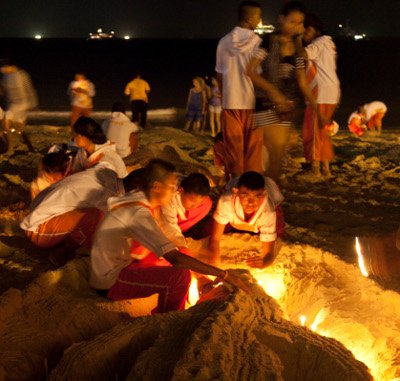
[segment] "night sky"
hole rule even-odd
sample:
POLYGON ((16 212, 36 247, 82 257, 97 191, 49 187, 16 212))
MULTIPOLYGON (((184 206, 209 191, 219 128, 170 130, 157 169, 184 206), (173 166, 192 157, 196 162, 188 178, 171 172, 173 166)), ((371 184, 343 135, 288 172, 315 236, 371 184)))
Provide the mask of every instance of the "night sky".
MULTIPOLYGON (((39 1, 23 0, 7 1, 3 0, 1 6, 0 37, 32 37, 38 33, 46 37, 84 37, 102 27, 104 31, 114 30, 117 36, 128 35, 139 38, 217 38, 227 33, 236 22, 236 8, 240 1, 224 0, 93 0, 65 0, 39 1)), ((397 19, 400 12, 400 0, 304 0, 308 10, 319 15, 324 21, 328 32, 335 35, 338 31, 337 27, 339 23, 345 24, 348 19, 352 27, 359 33, 365 33, 370 36, 400 36, 400 24, 397 19)), ((284 0, 270 0, 260 1, 263 6, 263 23, 273 23, 284 0)))

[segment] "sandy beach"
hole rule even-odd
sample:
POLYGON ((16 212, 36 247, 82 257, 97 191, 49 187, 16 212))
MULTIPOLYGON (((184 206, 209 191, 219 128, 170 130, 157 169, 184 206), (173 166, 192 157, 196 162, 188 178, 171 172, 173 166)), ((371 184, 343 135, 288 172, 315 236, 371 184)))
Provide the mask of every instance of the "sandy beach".
MULTIPOLYGON (((55 269, 47 259, 47 254, 28 243, 19 227, 19 221, 28 211, 30 181, 34 178, 39 160, 51 144, 68 141, 69 132, 67 127, 41 124, 25 127, 37 152, 29 152, 24 145, 17 145, 13 156, 0 155, 0 292, 0 380, 26 380, 39 379, 62 380, 123 380, 370 380, 388 381, 400 379, 400 259, 393 250, 366 250, 364 258, 369 277, 361 275, 355 248, 355 236, 364 244, 374 235, 382 243, 400 227, 400 129, 384 130, 381 136, 352 137, 344 128, 333 138, 336 155, 330 179, 314 181, 304 179, 302 174, 303 152, 299 138, 286 159, 283 192, 286 235, 281 243, 279 254, 273 266, 261 271, 246 268, 244 261, 261 247, 256 237, 239 233, 224 235, 221 249, 223 268, 236 268, 253 282, 253 294, 233 293, 227 301, 210 300, 183 311, 148 317, 156 298, 113 303, 98 296, 88 285, 88 257, 77 258, 60 269, 55 269)), ((168 119, 175 111, 171 109, 163 113, 158 111, 149 114, 152 127, 141 133, 138 162, 157 156, 179 163, 183 171, 204 170, 216 178, 217 172, 213 165, 211 137, 192 134, 168 125, 168 119)), ((189 240, 193 253, 200 252, 206 241, 189 240)), ((216 201, 223 189, 215 186, 212 191, 212 199, 216 201)), ((47 115, 38 115, 39 120, 46 119, 47 115)))

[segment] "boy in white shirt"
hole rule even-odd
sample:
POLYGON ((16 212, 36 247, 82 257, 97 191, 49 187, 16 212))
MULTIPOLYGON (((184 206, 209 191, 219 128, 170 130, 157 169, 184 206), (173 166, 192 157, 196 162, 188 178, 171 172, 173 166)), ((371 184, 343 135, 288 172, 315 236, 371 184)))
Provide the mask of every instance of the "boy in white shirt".
POLYGON ((191 277, 189 270, 219 277, 228 282, 243 289, 248 290, 247 286, 229 270, 225 271, 201 262, 178 251, 177 246, 165 236, 157 223, 156 216, 160 208, 168 204, 176 191, 177 178, 172 165, 161 160, 152 160, 143 171, 144 180, 141 191, 135 190, 136 182, 130 183, 131 174, 124 180, 125 188, 128 193, 123 197, 109 199, 109 207, 110 211, 100 225, 95 236, 91 256, 90 284, 100 294, 114 300, 120 300, 147 297, 155 293, 159 293, 158 304, 154 312, 165 312, 184 308, 188 293, 191 277), (143 262, 150 253, 155 253, 157 257, 163 257, 173 266, 142 266, 143 262), (132 242, 138 250, 132 252, 132 242))
POLYGON ((277 235, 276 230, 276 214, 275 209, 279 201, 283 196, 276 192, 276 201, 273 201, 268 192, 264 177, 257 172, 249 171, 240 176, 237 186, 231 191, 221 196, 214 214, 214 224, 208 247, 210 251, 211 259, 211 263, 219 263, 220 259, 220 240, 228 223, 233 229, 255 233, 259 233, 262 244, 262 251, 261 255, 250 258, 246 261, 250 267, 263 268, 272 264, 274 257, 274 248, 277 235))

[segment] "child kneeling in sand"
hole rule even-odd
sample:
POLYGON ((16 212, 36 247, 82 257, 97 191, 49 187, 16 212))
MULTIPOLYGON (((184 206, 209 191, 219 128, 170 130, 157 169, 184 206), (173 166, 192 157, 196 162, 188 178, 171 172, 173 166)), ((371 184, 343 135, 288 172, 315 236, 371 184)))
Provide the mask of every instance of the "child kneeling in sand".
POLYGON ((213 216, 214 222, 212 231, 208 246, 210 253, 211 263, 219 263, 220 259, 220 239, 224 233, 235 230, 255 233, 259 233, 262 244, 262 251, 261 255, 250 258, 246 261, 250 267, 261 268, 271 265, 274 259, 274 251, 275 241, 277 237, 276 226, 276 207, 283 199, 278 187, 270 178, 266 179, 257 172, 251 171, 241 175, 236 186, 230 191, 220 197, 216 210, 213 216))
POLYGON ((95 235, 91 256, 90 284, 101 294, 113 300, 121 300, 146 297, 158 293, 158 304, 153 313, 184 309, 191 280, 190 270, 200 273, 219 277, 228 282, 247 291, 247 286, 229 270, 225 271, 199 261, 178 251, 177 246, 166 237, 159 226, 156 217, 161 207, 168 204, 176 191, 177 179, 174 166, 161 160, 152 160, 146 167, 143 173, 144 181, 140 190, 135 190, 137 183, 130 184, 130 174, 124 181, 127 193, 124 197, 110 198, 109 203, 110 211, 100 225, 95 235), (172 264, 172 266, 142 266, 143 261, 151 253, 155 253, 157 257, 162 257, 172 264), (132 241, 136 246, 136 252, 131 252, 132 241))

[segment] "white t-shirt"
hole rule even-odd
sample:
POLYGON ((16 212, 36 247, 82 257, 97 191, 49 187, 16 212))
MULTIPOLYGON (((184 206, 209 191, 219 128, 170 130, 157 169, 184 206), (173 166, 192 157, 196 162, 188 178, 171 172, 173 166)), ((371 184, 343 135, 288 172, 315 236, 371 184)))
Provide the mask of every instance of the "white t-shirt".
POLYGON ((116 173, 105 164, 99 164, 89 169, 72 175, 63 179, 44 190, 32 201, 30 208, 31 212, 24 218, 20 225, 23 230, 34 231, 43 223, 54 217, 58 216, 73 210, 87 208, 96 208, 107 212, 107 199, 112 196, 123 193, 123 188, 122 181, 117 178, 116 173))
POLYGON ((340 99, 340 83, 336 71, 336 64, 337 56, 336 47, 331 37, 324 35, 317 38, 305 48, 309 60, 313 62, 316 66, 317 73, 315 78, 318 88, 317 104, 338 104, 340 99))
POLYGON ((116 144, 109 141, 105 143, 100 145, 95 145, 95 151, 88 157, 86 151, 82 148, 79 149, 73 161, 72 168, 73 173, 81 171, 91 167, 95 164, 99 162, 107 162, 110 166, 117 174, 119 178, 123 178, 127 176, 128 173, 125 164, 121 158, 116 151, 116 144))
POLYGON ((216 65, 215 70, 222 75, 223 88, 222 89, 222 108, 236 110, 251 110, 255 108, 255 101, 254 88, 251 79, 244 73, 253 55, 261 43, 261 38, 251 30, 242 28, 237 26, 219 41, 216 53, 216 65))
POLYGON ((116 144, 116 151, 121 158, 123 158, 131 154, 131 149, 129 144, 130 138, 131 133, 136 133, 140 131, 140 128, 135 123, 131 122, 129 118, 122 112, 113 112, 110 118, 104 121, 102 125, 102 128, 108 140, 116 144))
POLYGON ((127 266, 135 259, 143 259, 140 255, 131 254, 131 247, 132 241, 136 241, 155 254, 159 257, 177 248, 165 235, 164 235, 153 216, 150 210, 150 205, 144 193, 136 191, 132 191, 121 197, 110 198, 108 203, 110 212, 101 223, 96 232, 91 253, 91 261, 90 282, 91 286, 97 289, 109 289, 116 281, 121 270, 127 266), (145 204, 143 205, 129 205, 122 207, 114 208, 121 205, 134 202, 145 204))
POLYGON ((373 101, 363 106, 365 113, 366 121, 368 122, 376 113, 381 112, 386 113, 387 111, 387 107, 383 102, 379 101, 373 101))
POLYGON ((229 224, 236 229, 248 231, 256 233, 260 233, 260 241, 265 242, 271 242, 275 240, 277 236, 276 231, 276 214, 274 206, 267 196, 265 198, 259 208, 253 216, 248 222, 245 222, 245 216, 238 196, 234 193, 228 192, 223 195, 219 200, 215 211, 213 217, 217 222, 223 225, 229 224))
POLYGON ((93 103, 92 99, 95 95, 95 86, 91 81, 87 80, 82 80, 78 81, 72 81, 68 88, 68 94, 70 97, 71 102, 71 106, 76 106, 82 108, 89 108, 89 109, 93 108, 93 103), (77 92, 76 89, 81 89, 85 92, 77 92))
POLYGON ((187 246, 185 238, 178 224, 178 215, 182 220, 186 220, 186 210, 182 204, 181 200, 181 196, 179 192, 176 192, 169 204, 161 208, 163 220, 162 221, 162 229, 167 236, 179 247, 185 247, 187 246))

